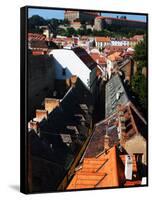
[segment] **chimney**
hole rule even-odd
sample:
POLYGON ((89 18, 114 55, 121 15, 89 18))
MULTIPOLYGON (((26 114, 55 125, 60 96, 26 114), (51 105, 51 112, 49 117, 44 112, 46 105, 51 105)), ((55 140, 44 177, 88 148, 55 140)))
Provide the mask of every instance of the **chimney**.
POLYGON ((59 107, 60 101, 59 99, 47 98, 45 98, 45 110, 49 112, 48 113, 52 112, 56 107, 59 107))
POLYGON ((70 79, 71 86, 74 86, 77 80, 77 76, 76 75, 72 75, 70 79))
POLYGON ((132 180, 133 168, 133 164, 132 157, 129 155, 125 155, 125 178, 128 180, 132 180))
POLYGON ((122 106, 123 105, 119 104, 117 106, 117 111, 118 113, 122 111, 122 106))
POLYGON ((32 119, 29 123, 28 121, 28 130, 31 131, 29 130, 34 130, 36 134, 37 133, 38 135, 39 129, 39 123, 36 121, 32 121, 32 119))
POLYGON ((36 118, 38 122, 42 121, 44 118, 47 119, 48 114, 47 110, 43 110, 37 109, 36 112, 36 118))
POLYGON ((109 136, 106 134, 104 137, 104 149, 105 151, 109 149, 110 148, 109 144, 110 140, 109 141, 109 136))

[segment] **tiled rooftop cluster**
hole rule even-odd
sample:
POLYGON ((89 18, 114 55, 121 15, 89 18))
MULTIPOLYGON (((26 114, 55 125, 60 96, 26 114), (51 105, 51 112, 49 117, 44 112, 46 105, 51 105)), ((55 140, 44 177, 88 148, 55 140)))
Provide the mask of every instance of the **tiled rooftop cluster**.
MULTIPOLYGON (((130 100, 125 88, 122 72, 126 72, 125 76, 131 77, 129 71, 132 67, 130 62, 134 53, 134 45, 143 40, 143 35, 137 35, 131 38, 90 37, 86 36, 78 37, 66 37, 58 36, 55 38, 47 37, 42 34, 28 33, 29 48, 33 55, 48 54, 51 58, 51 64, 55 67, 56 73, 55 81, 60 85, 65 81, 67 85, 68 89, 62 97, 54 98, 45 98, 42 107, 36 109, 35 118, 28 123, 29 133, 28 132, 29 158, 29 168, 32 173, 29 173, 29 180, 31 191, 37 192, 42 191, 70 190, 90 188, 120 187, 129 186, 142 185, 142 177, 147 177, 147 161, 146 157, 147 135, 147 124, 145 120, 130 100), (102 84, 105 85, 104 97, 105 119, 97 122, 93 128, 92 121, 92 113, 94 109, 94 100, 92 95, 88 88, 95 89, 95 93, 98 98, 102 84), (74 76, 76 69, 79 77, 74 76), (91 86, 87 83, 91 80, 92 82, 91 86), (143 169, 143 164, 145 167, 145 172, 143 169)), ((96 17, 100 19, 106 19, 103 17, 96 17)), ((105 18, 109 20, 114 18, 105 18)), ((116 19, 119 20, 127 20, 125 19, 116 19)))
POLYGON ((33 120, 29 122, 29 141, 31 157, 32 173, 32 177, 30 177, 33 181, 32 191, 47 191, 56 189, 56 188, 67 172, 70 168, 75 158, 80 151, 83 146, 88 138, 90 137, 92 104, 92 98, 91 94, 87 88, 83 84, 79 78, 77 78, 74 85, 71 86, 68 91, 62 99, 55 99, 45 98, 44 103, 44 110, 36 109, 36 116, 33 120), (47 164, 49 167, 49 171, 47 168, 47 164), (52 179, 52 172, 54 177, 52 179), (46 172, 44 168, 46 168, 46 172), (40 181, 38 184, 38 180, 40 181))
POLYGON ((107 82, 106 87, 106 116, 104 120, 96 124, 93 131, 90 141, 78 165, 75 169, 75 173, 68 185, 66 190, 71 190, 89 188, 122 187, 130 186, 134 186, 143 184, 143 180, 142 178, 147 176, 147 171, 146 173, 145 166, 147 165, 146 156, 146 138, 145 136, 147 132, 146 127, 147 123, 129 99, 123 85, 119 75, 115 75, 107 82), (143 126, 139 126, 140 123, 143 126), (140 141, 140 144, 137 143, 140 141))

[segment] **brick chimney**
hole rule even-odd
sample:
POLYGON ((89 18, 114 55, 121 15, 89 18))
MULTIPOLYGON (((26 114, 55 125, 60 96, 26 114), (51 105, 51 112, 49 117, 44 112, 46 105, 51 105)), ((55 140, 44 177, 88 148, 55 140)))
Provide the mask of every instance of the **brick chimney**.
POLYGON ((74 86, 77 80, 77 76, 76 75, 72 75, 70 78, 66 79, 66 85, 69 87, 74 86))
POLYGON ((49 112, 48 113, 52 112, 56 107, 59 107, 60 101, 59 99, 47 98, 45 98, 45 110, 49 112))
POLYGON ((28 122, 28 130, 30 131, 32 128, 35 132, 36 133, 40 132, 39 131, 39 122, 35 121, 30 120, 32 121, 28 122))
POLYGON ((77 80, 77 76, 76 75, 72 75, 70 79, 71 86, 75 85, 75 84, 77 80))
POLYGON ((47 119, 48 113, 48 111, 47 110, 43 110, 37 109, 36 112, 36 118, 38 122, 42 121, 44 118, 47 119))

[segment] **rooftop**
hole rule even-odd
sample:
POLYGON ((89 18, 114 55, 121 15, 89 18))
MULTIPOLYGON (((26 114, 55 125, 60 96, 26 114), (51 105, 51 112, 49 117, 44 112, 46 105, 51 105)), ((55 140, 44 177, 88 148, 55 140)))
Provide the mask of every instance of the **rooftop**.
MULTIPOLYGON (((90 107, 92 104, 92 97, 90 92, 79 78, 77 78, 75 85, 71 86, 69 90, 61 100, 59 101, 59 105, 52 110, 48 115, 47 118, 43 118, 39 123, 38 127, 38 131, 37 135, 33 129, 29 133, 30 137, 31 151, 32 158, 35 171, 37 177, 42 178, 38 172, 42 169, 43 166, 45 172, 47 164, 51 170, 56 177, 51 179, 49 174, 47 177, 47 173, 43 172, 45 181, 45 183, 48 182, 48 178, 50 178, 50 188, 51 186, 55 189, 69 168, 70 168, 71 164, 75 158, 88 137, 91 122, 90 107), (36 162, 38 164, 36 167, 36 162)), ((35 179, 33 184, 36 184, 35 179)), ((45 188, 42 189, 45 190, 45 188)))
POLYGON ((106 89, 106 95, 105 99, 106 98, 105 102, 106 102, 105 108, 106 112, 106 117, 107 117, 114 113, 115 112, 116 112, 117 105, 121 104, 122 105, 126 105, 129 101, 128 97, 121 80, 120 76, 117 74, 115 75, 110 79, 106 85, 105 91, 106 89))
POLYGON ((128 48, 128 46, 109 46, 109 45, 105 47, 104 52, 105 53, 109 55, 115 52, 123 52, 127 50, 128 48))
POLYGON ((30 47, 33 49, 46 49, 47 50, 48 49, 48 45, 47 41, 43 40, 31 40, 30 43, 30 47))
MULTIPOLYGON (((139 164, 140 156, 144 154, 143 158, 147 157, 146 156, 146 142, 144 138, 147 131, 145 128, 146 124, 143 118, 138 112, 132 103, 126 105, 118 105, 115 113, 104 120, 96 124, 92 135, 88 145, 80 161, 78 166, 75 168, 75 172, 68 186, 67 185, 67 190, 90 188, 120 187, 141 185, 142 176, 140 176, 141 168, 138 168, 139 164), (127 169, 128 169, 126 164, 128 157, 131 162, 132 168, 130 172, 130 178, 128 178, 127 169), (143 124, 140 127, 139 124, 143 124), (138 144, 140 140, 140 146, 138 144)), ((140 162, 146 164, 145 160, 142 159, 140 162)))
POLYGON ((141 180, 137 177, 137 166, 135 156, 132 156, 133 173, 136 177, 129 181, 127 179, 126 181, 125 172, 125 165, 126 155, 128 154, 123 154, 118 150, 116 146, 113 146, 113 147, 109 149, 104 153, 96 157, 87 158, 87 157, 84 158, 82 163, 75 169, 75 174, 67 188, 67 190, 90 188, 95 188, 116 187, 121 186, 119 187, 128 186, 132 186, 139 185, 141 184, 141 180))
MULTIPOLYGON (((70 49, 62 49, 52 50, 50 54, 51 55, 53 56, 54 60, 56 60, 62 68, 66 68, 68 69, 70 73, 68 74, 73 74, 73 75, 77 74, 77 75, 86 86, 89 87, 88 82, 88 78, 90 73, 90 69, 88 65, 92 64, 88 61, 88 55, 86 51, 85 50, 81 51, 77 50, 77 48, 72 50, 70 49), (82 53, 83 51, 83 55, 82 53), (87 58, 86 56, 87 54, 87 58)), ((95 63, 94 60, 93 62, 95 63)), ((89 58, 91 58, 90 56, 89 58)))
POLYGON ((90 53, 90 55, 95 62, 102 65, 102 64, 106 64, 106 58, 98 53, 90 53))
POLYGON ((110 54, 107 58, 112 61, 118 61, 122 59, 121 54, 123 53, 121 52, 115 52, 111 54, 110 54))
POLYGON ((28 33, 28 41, 34 40, 39 41, 45 40, 46 38, 46 36, 42 34, 34 33, 28 33))
POLYGON ((95 41, 98 42, 110 42, 111 41, 109 37, 95 37, 95 41))
POLYGON ((84 51, 84 49, 80 47, 75 47, 77 48, 73 48, 73 50, 75 53, 87 67, 91 70, 98 65, 96 63, 92 58, 86 51, 85 49, 84 51))

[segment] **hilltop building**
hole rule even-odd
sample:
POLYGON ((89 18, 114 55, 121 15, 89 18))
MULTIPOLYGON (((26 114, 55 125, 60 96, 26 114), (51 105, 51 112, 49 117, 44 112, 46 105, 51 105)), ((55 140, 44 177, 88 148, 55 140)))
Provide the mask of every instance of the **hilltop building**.
POLYGON ((146 22, 133 20, 129 20, 125 18, 117 18, 109 17, 97 16, 95 19, 94 24, 94 28, 95 30, 99 30, 106 29, 106 28, 114 26, 118 28, 122 28, 123 27, 131 29, 145 29, 147 25, 146 22))
POLYGON ((89 23, 93 24, 94 22, 95 17, 99 16, 101 14, 98 12, 93 12, 87 11, 89 12, 85 11, 75 11, 65 10, 64 15, 64 19, 66 19, 71 23, 76 22, 74 21, 78 21, 82 23, 87 23, 91 24, 89 23))

